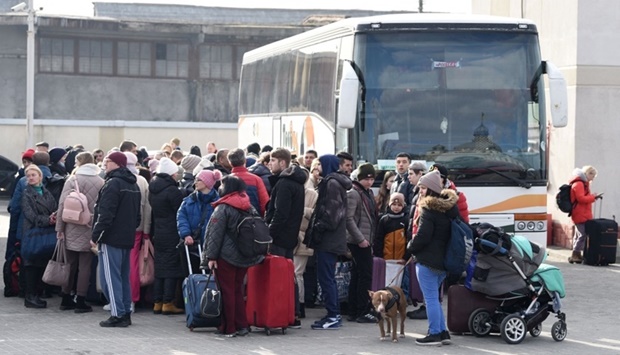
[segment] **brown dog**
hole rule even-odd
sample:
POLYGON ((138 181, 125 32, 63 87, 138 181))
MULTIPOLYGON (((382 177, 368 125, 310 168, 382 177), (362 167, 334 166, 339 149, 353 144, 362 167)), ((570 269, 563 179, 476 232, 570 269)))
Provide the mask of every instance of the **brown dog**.
POLYGON ((392 341, 397 343, 397 316, 400 315, 400 337, 405 338, 404 325, 406 316, 407 300, 401 288, 396 286, 390 286, 385 289, 374 292, 369 290, 369 294, 373 305, 376 311, 380 316, 379 324, 381 336, 381 341, 386 340, 386 336, 384 326, 384 320, 387 320, 387 332, 392 334, 392 341))

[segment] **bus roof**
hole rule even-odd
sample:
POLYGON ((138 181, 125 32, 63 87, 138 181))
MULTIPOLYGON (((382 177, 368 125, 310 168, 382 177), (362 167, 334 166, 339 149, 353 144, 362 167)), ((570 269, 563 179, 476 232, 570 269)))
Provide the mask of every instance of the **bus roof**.
POLYGON ((403 14, 393 14, 363 17, 350 18, 342 20, 287 38, 269 44, 244 53, 243 63, 253 62, 260 59, 328 40, 352 34, 373 24, 389 25, 390 27, 401 24, 406 25, 438 25, 443 28, 442 24, 456 25, 460 27, 468 25, 483 25, 487 28, 510 25, 516 26, 521 25, 527 25, 531 30, 535 25, 533 21, 526 19, 484 15, 433 13, 407 13, 403 14))

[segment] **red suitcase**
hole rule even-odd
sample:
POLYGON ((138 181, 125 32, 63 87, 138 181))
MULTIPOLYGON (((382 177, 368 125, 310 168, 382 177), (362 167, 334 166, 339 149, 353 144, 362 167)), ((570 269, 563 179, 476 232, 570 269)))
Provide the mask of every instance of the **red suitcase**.
POLYGON ((449 288, 448 293, 447 322, 447 326, 450 332, 455 333, 470 333, 469 320, 470 316, 476 309, 483 308, 493 314, 496 308, 500 305, 501 301, 489 299, 482 293, 472 291, 461 285, 454 285, 449 288))
POLYGON ((295 317, 294 284, 294 269, 293 262, 286 258, 278 256, 268 255, 262 263, 249 268, 247 274, 247 288, 246 313, 249 325, 265 329, 268 336, 273 328, 281 328, 284 335, 286 327, 294 323, 295 317))

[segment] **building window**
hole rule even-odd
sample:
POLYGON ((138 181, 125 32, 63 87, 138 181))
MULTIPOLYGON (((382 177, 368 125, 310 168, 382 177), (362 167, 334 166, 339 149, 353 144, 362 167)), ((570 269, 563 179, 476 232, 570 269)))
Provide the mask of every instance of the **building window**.
POLYGON ((105 74, 109 75, 113 74, 113 45, 112 41, 82 40, 78 41, 79 50, 78 69, 79 73, 94 74, 105 74))
POLYGON ((155 43, 155 75, 159 77, 175 77, 184 78, 188 77, 188 67, 189 45, 185 44, 167 43, 155 43))
POLYGON ((70 39, 44 38, 41 38, 39 44, 39 71, 44 72, 67 73, 72 73, 75 71, 74 64, 74 40, 70 39))
POLYGON ((236 56, 235 75, 235 79, 240 79, 243 59, 243 55, 247 52, 258 47, 250 46, 237 46, 236 49, 236 56))
POLYGON ((151 47, 150 43, 144 42, 117 42, 117 75, 122 76, 151 76, 151 47))
POLYGON ((233 78, 232 67, 233 69, 232 47, 228 46, 212 45, 214 46, 204 45, 200 47, 200 78, 221 79, 227 79, 229 80, 233 78))

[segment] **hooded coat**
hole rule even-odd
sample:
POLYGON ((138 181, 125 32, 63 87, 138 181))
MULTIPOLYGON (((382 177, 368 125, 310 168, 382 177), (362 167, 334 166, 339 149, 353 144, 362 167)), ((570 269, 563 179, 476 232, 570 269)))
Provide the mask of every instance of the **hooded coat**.
POLYGON ((431 196, 421 197, 418 206, 420 211, 419 216, 417 233, 408 245, 405 259, 408 259, 411 253, 416 256, 417 262, 430 268, 444 271, 443 259, 446 252, 446 247, 451 235, 451 219, 458 217, 459 213, 457 204, 458 197, 455 191, 450 189, 443 189, 439 197, 431 196))
POLYGON ((299 166, 293 165, 283 170, 279 175, 274 175, 269 177, 272 188, 271 196, 265 216, 265 220, 269 226, 270 234, 273 239, 273 244, 280 247, 288 250, 292 250, 296 247, 298 240, 298 236, 304 212, 304 201, 305 197, 304 188, 304 184, 307 176, 299 166))
POLYGON ((574 206, 571 213, 571 218, 574 224, 579 224, 585 223, 588 220, 593 219, 592 206, 596 199, 596 195, 591 193, 589 183, 585 174, 581 169, 575 169, 574 174, 574 178, 570 181, 571 187, 571 201, 574 206))
POLYGON ((216 190, 212 189, 206 194, 199 191, 195 191, 184 199, 177 213, 177 228, 179 237, 182 239, 188 236, 194 236, 194 233, 202 223, 201 231, 199 231, 200 239, 196 242, 199 242, 201 246, 204 245, 204 238, 208 223, 214 210, 212 204, 220 198, 216 190))

